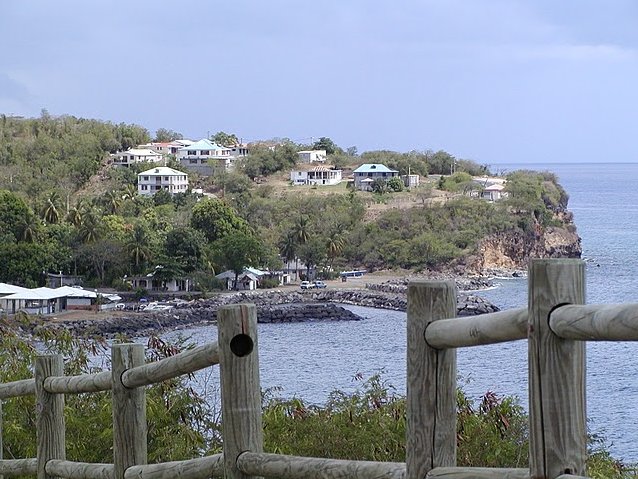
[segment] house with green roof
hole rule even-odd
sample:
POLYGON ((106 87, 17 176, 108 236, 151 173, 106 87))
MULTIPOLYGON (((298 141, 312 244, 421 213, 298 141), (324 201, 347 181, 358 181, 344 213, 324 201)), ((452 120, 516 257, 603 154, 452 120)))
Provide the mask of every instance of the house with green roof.
POLYGON ((182 166, 203 175, 209 176, 219 172, 233 169, 236 159, 231 148, 224 147, 207 139, 200 140, 178 150, 177 158, 182 166))
POLYGON ((398 170, 393 170, 382 164, 363 164, 353 171, 355 188, 364 191, 372 191, 372 184, 378 179, 382 179, 387 182, 391 178, 400 176, 398 170))

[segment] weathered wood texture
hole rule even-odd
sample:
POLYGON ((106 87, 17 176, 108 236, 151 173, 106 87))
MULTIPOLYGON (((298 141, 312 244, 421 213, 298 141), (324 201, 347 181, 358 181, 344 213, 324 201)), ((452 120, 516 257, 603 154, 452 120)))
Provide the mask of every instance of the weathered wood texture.
POLYGON ((405 479, 405 463, 397 463, 345 460, 291 456, 275 454, 245 452, 237 458, 237 467, 246 474, 256 476, 276 477, 280 479, 372 479, 380 478, 391 479, 405 479))
POLYGON ((50 459, 65 459, 65 432, 64 409, 64 396, 59 394, 50 394, 44 390, 44 380, 50 376, 61 376, 65 373, 62 355, 37 356, 35 367, 36 411, 37 453, 37 479, 46 479, 54 477, 46 473, 45 466, 50 459))
POLYGON ((45 390, 50 393, 67 394, 75 394, 96 392, 110 390, 112 386, 112 377, 110 371, 105 371, 95 374, 87 374, 75 376, 61 377, 50 377, 45 380, 44 385, 45 390))
POLYGON ((123 479, 125 471, 129 466, 147 464, 147 442, 146 403, 145 392, 143 388, 128 389, 123 384, 121 379, 124 372, 128 369, 142 365, 145 361, 143 345, 135 344, 112 345, 112 389, 113 433, 114 479, 123 479))
POLYGON ((580 476, 569 474, 564 474, 562 475, 557 477, 556 479, 591 479, 585 476, 580 476))
POLYGON ((0 399, 5 399, 22 396, 33 395, 35 394, 35 379, 31 378, 32 379, 27 379, 15 381, 8 383, 0 384, 0 399))
POLYGON ((219 363, 219 351, 217 343, 210 343, 185 351, 174 356, 128 370, 123 374, 122 381, 126 387, 131 388, 144 386, 156 383, 182 375, 192 373, 199 370, 219 363))
POLYGON ((520 308, 499 312, 461 318, 445 319, 431 323, 426 329, 425 338, 428 344, 433 348, 442 349, 482 345, 518 340, 527 338, 528 308, 520 308))
POLYGON ((583 340, 624 341, 638 340, 638 304, 585 305, 581 306, 562 306, 551 313, 550 322, 550 327, 555 334, 564 339, 583 340))
POLYGON ((49 460, 46 465, 46 469, 47 473, 53 476, 69 479, 112 479, 114 472, 114 464, 88 463, 84 463, 59 460, 49 460))
POLYGON ((565 473, 580 475, 585 474, 586 442, 585 373, 585 342, 561 339, 550 330, 549 323, 550 312, 561 304, 584 304, 584 263, 579 260, 564 259, 540 260, 531 260, 529 271, 529 335, 528 346, 529 368, 530 473, 532 479, 554 478, 565 473))
POLYGON ((130 467, 125 473, 125 479, 205 479, 214 476, 223 476, 224 471, 222 454, 218 454, 190 460, 169 462, 164 463, 130 467))
POLYGON ((529 470, 518 468, 489 468, 467 467, 442 467, 434 469, 428 473, 427 478, 432 479, 442 478, 447 479, 529 479, 529 470))
POLYGON ((236 461, 239 455, 244 451, 263 452, 263 434, 261 412, 261 400, 259 370, 256 306, 252 304, 238 304, 221 307, 218 313, 218 340, 220 355, 220 366, 224 460, 227 479, 241 479, 251 477, 243 473, 237 468, 236 461))
POLYGON ((429 324, 435 321, 456 316, 456 288, 453 281, 412 281, 408 287, 407 324, 407 394, 406 398, 407 418, 406 463, 408 479, 423 479, 427 473, 435 467, 456 466, 456 349, 438 350, 428 345, 425 339, 425 332, 429 324))
POLYGON ((33 476, 37 474, 37 459, 33 458, 27 459, 0 460, 0 474, 2 474, 6 477, 11 477, 27 475, 33 476))

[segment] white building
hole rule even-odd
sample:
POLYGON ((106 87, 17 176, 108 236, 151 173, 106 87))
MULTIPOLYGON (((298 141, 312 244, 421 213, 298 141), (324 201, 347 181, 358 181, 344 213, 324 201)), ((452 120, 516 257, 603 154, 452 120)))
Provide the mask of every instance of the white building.
POLYGON ((163 156, 173 155, 177 156, 180 149, 188 146, 194 142, 187 140, 175 140, 171 142, 153 142, 146 144, 137 146, 140 148, 144 148, 149 149, 163 156))
POLYGON ((326 150, 307 150, 303 151, 299 151, 298 154, 301 163, 312 163, 317 162, 324 163, 327 157, 326 150))
POLYGON ((372 191, 372 185, 376 179, 381 179, 387 182, 391 178, 399 176, 399 171, 391 169, 382 164, 363 164, 353 171, 355 188, 366 191, 372 191))
POLYGON ((300 169, 291 171, 290 175, 290 179, 293 183, 293 185, 336 185, 342 181, 342 170, 332 169, 325 166, 317 166, 310 169, 300 169))
POLYGON ((148 148, 131 148, 129 150, 112 154, 111 157, 115 166, 121 166, 128 167, 134 163, 145 162, 159 162, 164 160, 161 154, 148 148))
POLYGON ((158 191, 162 189, 166 190, 172 195, 186 192, 188 188, 188 174, 166 167, 158 167, 138 173, 138 193, 141 195, 153 195, 158 191))
POLYGON ((229 170, 233 168, 237 157, 232 154, 233 149, 221 146, 206 139, 202 139, 178 150, 177 157, 183 167, 190 169, 204 175, 211 175, 216 172, 229 170))

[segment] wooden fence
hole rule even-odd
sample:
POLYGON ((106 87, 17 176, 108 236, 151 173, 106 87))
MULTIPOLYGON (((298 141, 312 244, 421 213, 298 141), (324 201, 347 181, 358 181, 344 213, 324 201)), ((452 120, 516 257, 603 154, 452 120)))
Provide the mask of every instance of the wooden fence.
POLYGON ((595 306, 584 306, 585 268, 581 260, 532 260, 529 270, 529 299, 525 308, 467 318, 456 318, 456 289, 453 281, 414 281, 408 287, 407 364, 407 428, 405 464, 288 456, 263 452, 256 312, 255 305, 232 305, 221 308, 218 315, 218 341, 154 363, 144 364, 143 346, 130 344, 112 346, 112 371, 65 378, 61 356, 39 356, 35 366, 35 378, 0 385, 0 399, 35 394, 37 406, 37 459, 0 460, 0 476, 37 474, 38 479, 53 477, 80 479, 192 479, 219 476, 236 479, 264 476, 286 479, 339 478, 453 479, 488 478, 576 479, 585 475, 586 444, 585 373, 585 340, 638 340, 638 304, 595 306), (530 469, 456 468, 456 348, 524 339, 528 339, 530 469), (147 465, 147 440, 144 386, 194 371, 216 364, 220 365, 224 453, 190 460, 147 465), (65 461, 64 395, 112 390, 113 412, 113 464, 93 464, 65 461))

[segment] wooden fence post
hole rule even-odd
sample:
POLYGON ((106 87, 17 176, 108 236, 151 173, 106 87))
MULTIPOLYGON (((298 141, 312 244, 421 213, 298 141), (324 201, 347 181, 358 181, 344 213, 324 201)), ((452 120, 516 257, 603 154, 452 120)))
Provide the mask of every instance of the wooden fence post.
POLYGON ((561 339, 550 330, 549 321, 551 311, 561 304, 585 304, 585 270, 583 261, 571 259, 539 259, 531 261, 529 269, 529 325, 528 346, 529 368, 530 450, 530 475, 532 479, 553 479, 563 474, 585 476, 586 442, 585 342, 561 339))
POLYGON ((223 443, 225 474, 226 479, 242 479, 251 477, 239 471, 236 464, 238 456, 243 452, 263 452, 263 438, 257 332, 257 317, 255 304, 237 304, 221 307, 218 312, 218 342, 219 348, 222 409, 223 443))
POLYGON ((425 339, 425 331, 429 323, 438 320, 456 317, 456 287, 454 281, 411 281, 408 288, 407 323, 407 396, 406 479, 423 479, 430 470, 436 467, 456 466, 456 349, 437 350, 429 346, 425 339))
POLYGON ((112 394, 114 479, 124 479, 124 473, 128 467, 136 465, 145 465, 147 461, 146 395, 143 387, 129 389, 122 384, 122 374, 128 369, 145 364, 144 346, 140 344, 120 344, 112 346, 112 394))
POLYGON ((61 355, 37 356, 35 367, 36 409, 37 455, 37 479, 46 479, 54 477, 46 474, 45 467, 47 462, 52 459, 65 459, 65 430, 64 407, 64 394, 52 394, 45 391, 44 386, 44 380, 50 376, 64 376, 64 363, 61 355))

